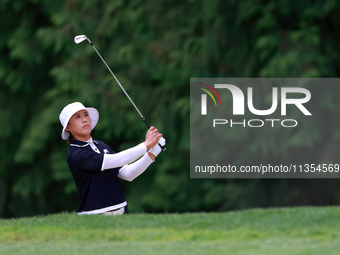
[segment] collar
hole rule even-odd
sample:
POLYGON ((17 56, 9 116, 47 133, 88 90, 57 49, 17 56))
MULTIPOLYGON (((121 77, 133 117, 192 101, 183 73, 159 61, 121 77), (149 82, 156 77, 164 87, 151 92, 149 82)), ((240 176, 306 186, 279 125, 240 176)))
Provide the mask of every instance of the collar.
POLYGON ((93 141, 93 143, 97 144, 99 143, 95 140, 92 140, 92 138, 91 136, 90 140, 86 141, 87 142, 76 140, 77 139, 72 139, 70 145, 70 146, 81 147, 85 147, 89 145, 91 141, 93 141))

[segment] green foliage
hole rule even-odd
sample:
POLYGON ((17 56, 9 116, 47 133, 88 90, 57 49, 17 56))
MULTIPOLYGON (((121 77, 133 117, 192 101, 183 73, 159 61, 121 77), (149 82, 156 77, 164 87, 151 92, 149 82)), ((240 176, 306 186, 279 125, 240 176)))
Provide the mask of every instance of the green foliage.
MULTIPOLYGON (((77 45, 73 41, 74 35, 85 34, 89 37, 149 122, 161 130, 167 140, 167 149, 145 173, 130 184, 123 184, 131 210, 152 212, 177 211, 226 210, 261 206, 307 204, 330 204, 339 203, 339 196, 336 191, 337 179, 320 182, 308 181, 264 180, 194 180, 189 178, 189 77, 337 77, 339 73, 338 57, 339 53, 339 4, 336 0, 318 1, 255 1, 251 0, 235 1, 162 1, 156 0, 136 1, 68 1, 16 0, 0 2, 0 55, 0 194, 0 215, 7 217, 74 210, 77 205, 77 196, 72 177, 68 171, 66 162, 67 144, 60 139, 61 127, 58 117, 63 107, 70 102, 79 101, 100 111, 100 120, 92 136, 109 144, 116 152, 143 141, 146 129, 140 118, 95 52, 87 42, 77 45), (314 193, 306 187, 322 193, 316 198, 314 193), (324 200, 322 195, 330 195, 324 200)), ((274 138, 282 142, 289 138, 289 142, 277 147, 272 139, 262 142, 255 138, 248 150, 258 152, 259 158, 273 154, 282 155, 289 161, 290 149, 309 148, 313 156, 317 153, 340 152, 335 143, 339 137, 339 124, 329 116, 339 112, 336 95, 325 93, 321 102, 315 102, 313 110, 325 112, 332 125, 328 127, 317 123, 314 130, 306 126, 303 134, 290 133, 274 138)))

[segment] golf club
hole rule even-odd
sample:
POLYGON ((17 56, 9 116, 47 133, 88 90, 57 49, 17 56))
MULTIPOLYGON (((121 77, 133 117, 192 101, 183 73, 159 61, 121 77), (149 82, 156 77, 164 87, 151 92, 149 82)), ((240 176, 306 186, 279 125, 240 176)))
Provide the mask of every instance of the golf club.
MULTIPOLYGON (((85 40, 89 40, 88 41, 94 49, 106 66, 116 81, 127 97, 133 105, 142 119, 143 121, 149 129, 151 127, 145 118, 141 113, 135 104, 130 97, 121 84, 112 71, 100 54, 95 47, 88 37, 85 35, 79 35, 74 37, 74 41, 77 45, 85 40)), ((167 150, 165 149, 167 148, 159 143, 158 143, 162 150, 163 151, 167 150)), ((161 138, 162 140, 162 137, 161 138)))

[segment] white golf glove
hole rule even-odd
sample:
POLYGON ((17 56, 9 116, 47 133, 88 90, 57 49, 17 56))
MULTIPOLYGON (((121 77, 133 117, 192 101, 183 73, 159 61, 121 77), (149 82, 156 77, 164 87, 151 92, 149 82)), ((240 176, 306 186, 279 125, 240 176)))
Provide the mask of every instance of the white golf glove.
POLYGON ((166 144, 166 140, 162 137, 158 140, 158 143, 149 150, 149 152, 156 156, 162 151, 161 146, 160 148, 159 143, 162 147, 163 146, 166 144))
POLYGON ((166 140, 162 137, 158 140, 158 144, 161 144, 159 145, 164 146, 166 144, 166 140))

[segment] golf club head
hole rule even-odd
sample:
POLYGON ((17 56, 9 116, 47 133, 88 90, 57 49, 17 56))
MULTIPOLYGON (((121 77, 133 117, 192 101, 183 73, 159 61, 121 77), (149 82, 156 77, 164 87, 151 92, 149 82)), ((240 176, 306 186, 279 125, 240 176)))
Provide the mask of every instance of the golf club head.
POLYGON ((87 36, 85 35, 77 35, 79 36, 75 36, 74 39, 75 43, 78 44, 82 42, 87 39, 87 36))

